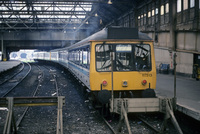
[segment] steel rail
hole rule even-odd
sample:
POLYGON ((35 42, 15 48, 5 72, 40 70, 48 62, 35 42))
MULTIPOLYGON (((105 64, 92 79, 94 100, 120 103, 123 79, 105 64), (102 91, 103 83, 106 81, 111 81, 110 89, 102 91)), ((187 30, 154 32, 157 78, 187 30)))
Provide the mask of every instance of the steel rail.
POLYGON ((102 118, 106 124, 112 132, 113 134, 117 134, 117 133, 113 128, 103 116, 102 118))
POLYGON ((49 67, 43 66, 48 69, 53 78, 55 85, 56 92, 57 96, 56 94, 57 97, 59 95, 58 88, 59 90, 58 85, 56 78, 56 73, 54 73, 55 69, 47 68, 49 67))
MULTIPOLYGON (((29 101, 27 101, 27 99, 22 97, 18 98, 8 97, 4 98, 0 98, 0 102, 4 105, 7 105, 8 109, 7 117, 5 122, 3 134, 17 133, 17 129, 18 129, 15 123, 15 120, 13 112, 13 108, 14 104, 19 103, 23 104, 23 106, 26 105, 28 105, 32 103, 32 101, 34 101, 36 105, 29 105, 32 106, 58 106, 59 108, 58 110, 59 114, 57 118, 61 119, 60 120, 59 124, 61 124, 60 130, 57 129, 57 134, 63 134, 62 119, 62 108, 64 104, 64 96, 60 96, 58 97, 33 97, 29 98, 29 101), (48 98, 48 101, 44 102, 43 101, 44 105, 41 105, 41 100, 46 100, 48 98), (51 103, 51 105, 47 105, 50 103, 51 103)), ((0 106, 2 106, 1 104, 0 106)))
POLYGON ((57 96, 59 96, 59 90, 58 92, 59 87, 58 89, 58 84, 56 79, 56 75, 52 75, 54 76, 55 84, 55 85, 57 96))
POLYGON ((148 127, 152 130, 157 133, 161 133, 161 131, 160 131, 154 127, 142 118, 143 117, 135 116, 140 120, 148 127))
POLYGON ((5 79, 2 83, 1 81, 0 85, 2 85, 6 82, 14 77, 21 72, 24 68, 24 63, 22 62, 21 61, 22 65, 22 66, 19 71, 7 79, 5 79))
MULTIPOLYGON (((32 103, 28 105, 26 103, 26 106, 29 106, 27 107, 26 108, 23 113, 19 118, 16 123, 17 131, 19 128, 19 126, 27 112, 29 108, 30 105, 31 106, 36 105, 38 104, 34 104, 32 103)), ((40 75, 38 77, 38 83, 36 88, 34 92, 33 90, 32 96, 35 97, 37 92, 39 88, 41 83, 41 79, 43 79, 44 75, 43 71, 41 75, 39 72, 40 75)), ((39 70, 40 73, 41 71, 41 70, 38 65, 37 67, 39 70)), ((23 106, 23 104, 19 105, 21 104, 16 104, 19 106, 23 106)), ((42 103, 39 104, 42 105, 42 103)), ((45 105, 47 105, 46 103, 45 105)))
MULTIPOLYGON (((46 97, 36 96, 38 90, 41 84, 42 80, 44 77, 44 72, 38 67, 40 71, 39 70, 38 83, 36 89, 33 91, 31 99, 30 97, 20 97, 13 99, 16 101, 13 101, 13 106, 27 106, 21 115, 18 119, 15 125, 16 129, 15 127, 16 133, 19 128, 19 126, 23 120, 26 114, 27 113, 30 106, 52 106, 59 105, 59 117, 57 123, 57 127, 60 129, 57 129, 57 133, 62 134, 63 132, 62 119, 59 118, 62 118, 62 105, 64 105, 59 103, 63 101, 61 99, 57 94, 57 97, 46 97), (61 109, 61 113, 60 111, 61 109), (58 122, 59 120, 59 124, 58 122), (49 101, 50 100, 52 101, 49 101)), ((7 103, 5 103, 7 100, 7 98, 0 98, 0 106, 7 106, 7 103)), ((56 85, 56 89, 58 93, 58 88, 56 85)), ((48 67, 47 69, 49 70, 48 67)), ((52 75, 54 75, 53 73, 52 75)), ((57 84, 57 81, 56 82, 57 84)))
POLYGON ((59 96, 59 90, 58 92, 59 87, 58 89, 58 84, 56 79, 56 75, 54 74, 52 74, 54 78, 54 80, 56 92, 57 95, 55 96, 59 96))
POLYGON ((8 90, 6 91, 8 92, 6 92, 2 95, 0 97, 5 97, 7 95, 15 88, 27 77, 31 70, 32 69, 30 64, 29 63, 25 63, 29 66, 29 69, 25 76, 14 86, 8 90))
MULTIPOLYGON (((55 83, 56 94, 57 98, 59 96, 58 85, 56 78, 56 72, 55 74, 56 70, 54 69, 52 69, 45 66, 45 68, 49 69, 49 73, 52 75, 54 83, 55 83)), ((62 121, 63 123, 62 118, 57 118, 57 133, 63 133, 63 126, 62 121)), ((62 110, 59 110, 58 114, 57 112, 58 116, 62 115, 62 110)), ((58 109, 61 109, 59 107, 61 106, 58 106, 58 109)))

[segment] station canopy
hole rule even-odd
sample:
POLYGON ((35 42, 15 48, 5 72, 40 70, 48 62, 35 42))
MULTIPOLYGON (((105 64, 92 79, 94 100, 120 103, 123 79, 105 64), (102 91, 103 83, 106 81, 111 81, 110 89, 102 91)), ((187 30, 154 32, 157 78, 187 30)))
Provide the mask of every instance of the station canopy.
POLYGON ((17 0, 19 1, 11 0, 4 0, 0 2, 0 30, 12 30, 16 31, 25 29, 26 30, 44 30, 48 29, 61 30, 65 30, 70 29, 75 30, 84 29, 88 29, 94 26, 104 27, 113 20, 115 20, 126 12, 133 8, 134 4, 138 3, 139 0, 80 0, 17 0))
POLYGON ((74 2, 36 2, 28 3, 24 1, 12 1, 8 2, 0 3, 2 4, 0 8, 1 12, 1 19, 11 22, 16 22, 20 21, 29 22, 33 22, 33 20, 36 22, 44 22, 42 21, 49 22, 56 22, 54 21, 61 22, 65 22, 69 23, 71 22, 78 23, 82 23, 81 19, 85 18, 86 17, 86 13, 91 11, 92 7, 92 3, 90 2, 78 2, 80 3, 74 2))

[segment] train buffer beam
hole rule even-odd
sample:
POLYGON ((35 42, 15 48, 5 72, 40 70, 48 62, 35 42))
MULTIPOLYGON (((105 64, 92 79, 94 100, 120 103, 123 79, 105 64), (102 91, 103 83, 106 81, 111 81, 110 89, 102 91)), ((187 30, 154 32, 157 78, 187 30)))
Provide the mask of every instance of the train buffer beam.
POLYGON ((130 113, 139 113, 156 112, 160 112, 165 114, 165 117, 162 126, 160 130, 158 130, 158 133, 163 133, 163 132, 166 128, 168 118, 169 119, 171 119, 172 123, 179 134, 183 134, 183 133, 174 115, 174 111, 176 107, 176 102, 174 98, 115 98, 112 100, 111 98, 110 103, 110 110, 113 114, 114 113, 120 114, 120 118, 118 131, 121 131, 121 126, 123 121, 124 121, 127 127, 128 133, 130 134, 132 133, 130 127, 127 114, 130 113))
POLYGON ((57 106, 57 130, 56 134, 63 134, 63 131, 62 108, 65 103, 65 97, 63 96, 59 96, 57 97, 14 97, 0 98, 0 108, 8 111, 6 119, 4 126, 3 134, 10 134, 11 132, 16 133, 17 133, 17 126, 15 120, 14 114, 13 111, 13 107, 25 106, 57 106))

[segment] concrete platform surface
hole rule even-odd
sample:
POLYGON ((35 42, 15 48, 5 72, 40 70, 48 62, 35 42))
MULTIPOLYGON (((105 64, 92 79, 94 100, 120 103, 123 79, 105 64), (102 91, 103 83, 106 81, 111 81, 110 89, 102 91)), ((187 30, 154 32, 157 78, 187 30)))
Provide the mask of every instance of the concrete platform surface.
POLYGON ((21 61, 13 60, 9 61, 0 61, 0 73, 1 73, 7 70, 17 66, 20 65, 21 61))
MULTIPOLYGON (((177 109, 182 112, 200 121, 200 81, 196 81, 196 80, 192 78, 188 78, 180 76, 177 76, 176 82, 177 104, 177 109)), ((156 94, 159 96, 169 97, 173 97, 174 95, 174 75, 157 74, 157 79, 156 94)))

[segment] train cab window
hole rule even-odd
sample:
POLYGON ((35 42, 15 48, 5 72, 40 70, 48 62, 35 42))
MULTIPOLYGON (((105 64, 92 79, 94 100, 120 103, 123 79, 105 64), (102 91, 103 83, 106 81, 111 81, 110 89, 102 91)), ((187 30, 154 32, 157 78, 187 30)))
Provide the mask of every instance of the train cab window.
POLYGON ((133 59, 132 52, 132 45, 126 44, 118 44, 120 45, 116 45, 116 59, 115 68, 116 66, 115 70, 118 71, 129 71, 133 70, 132 59, 133 59))
POLYGON ((111 51, 113 54, 113 71, 150 71, 151 69, 151 55, 150 50, 151 52, 150 45, 146 44, 103 44, 99 44, 97 45, 96 46, 96 67, 97 71, 111 71, 111 51))
POLYGON ((111 57, 110 59, 112 50, 112 45, 104 44, 101 45, 96 45, 96 65, 97 71, 111 71, 111 57))
POLYGON ((150 71, 151 69, 151 52, 150 45, 146 44, 142 44, 144 45, 136 45, 135 48, 135 62, 136 70, 139 71, 150 71))

